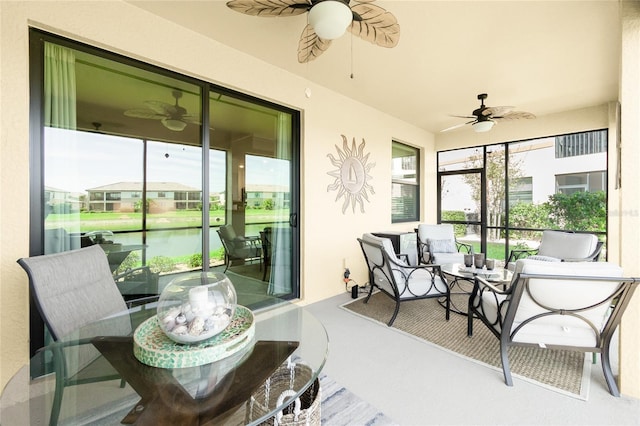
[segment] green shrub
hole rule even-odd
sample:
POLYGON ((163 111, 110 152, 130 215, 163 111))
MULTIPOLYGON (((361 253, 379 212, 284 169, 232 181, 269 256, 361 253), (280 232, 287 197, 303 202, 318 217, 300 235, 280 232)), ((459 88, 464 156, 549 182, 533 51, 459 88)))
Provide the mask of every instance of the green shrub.
POLYGON ((203 263, 203 261, 202 254, 198 253, 190 256, 188 261, 188 265, 193 268, 202 267, 203 263))
POLYGON ((156 256, 149 260, 148 265, 152 272, 159 273, 168 272, 172 271, 175 267, 175 261, 169 257, 163 256, 156 256))
MULTIPOLYGON (((442 222, 455 221, 466 221, 466 215, 464 211, 441 211, 441 218, 442 222)), ((466 235, 466 231, 467 225, 463 224, 454 224, 454 233, 456 237, 461 237, 466 235)))

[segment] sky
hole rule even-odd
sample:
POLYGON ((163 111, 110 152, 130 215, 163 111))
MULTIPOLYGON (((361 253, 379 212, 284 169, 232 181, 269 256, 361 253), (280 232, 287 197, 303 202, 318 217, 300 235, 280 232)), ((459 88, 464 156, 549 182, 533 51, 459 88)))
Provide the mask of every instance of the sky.
MULTIPOLYGON (((61 129, 45 128, 45 186, 71 192, 84 193, 88 189, 119 182, 142 182, 143 140, 95 133, 70 131, 61 129)), ((201 189, 201 148, 161 142, 148 142, 147 147, 148 173, 147 182, 175 182, 201 189)), ((289 185, 289 161, 247 155, 245 167, 247 184, 276 185, 289 185)), ((222 192, 225 188, 225 151, 210 150, 210 170, 211 192, 222 192)))

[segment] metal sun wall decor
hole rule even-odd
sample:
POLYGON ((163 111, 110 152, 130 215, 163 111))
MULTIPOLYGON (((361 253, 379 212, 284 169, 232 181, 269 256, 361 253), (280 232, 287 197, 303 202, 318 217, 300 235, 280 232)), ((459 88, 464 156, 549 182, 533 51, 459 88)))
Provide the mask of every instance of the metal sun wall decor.
POLYGON ((336 201, 343 197, 342 213, 345 213, 350 204, 354 213, 356 209, 356 205, 360 205, 360 212, 365 212, 363 199, 369 202, 367 190, 373 195, 375 192, 372 186, 368 183, 372 178, 369 174, 370 170, 375 166, 375 163, 368 163, 369 154, 364 154, 365 145, 366 145, 364 138, 361 144, 356 147, 355 136, 349 149, 347 137, 341 135, 343 142, 343 150, 335 145, 339 158, 335 158, 333 154, 326 155, 337 169, 326 173, 335 178, 335 182, 327 187, 327 192, 337 190, 336 201))

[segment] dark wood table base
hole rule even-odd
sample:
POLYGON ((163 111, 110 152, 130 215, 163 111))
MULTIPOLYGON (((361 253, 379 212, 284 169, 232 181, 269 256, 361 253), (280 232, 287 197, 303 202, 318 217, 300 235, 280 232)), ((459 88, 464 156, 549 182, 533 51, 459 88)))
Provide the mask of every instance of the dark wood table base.
POLYGON ((152 425, 164 424, 179 425, 198 425, 213 423, 215 419, 245 403, 254 391, 270 377, 275 371, 298 347, 299 342, 279 341, 257 341, 248 357, 217 382, 209 394, 194 399, 172 374, 171 370, 147 366, 136 359, 133 353, 133 337, 106 336, 93 339, 92 343, 142 398, 121 422, 125 424, 152 425))

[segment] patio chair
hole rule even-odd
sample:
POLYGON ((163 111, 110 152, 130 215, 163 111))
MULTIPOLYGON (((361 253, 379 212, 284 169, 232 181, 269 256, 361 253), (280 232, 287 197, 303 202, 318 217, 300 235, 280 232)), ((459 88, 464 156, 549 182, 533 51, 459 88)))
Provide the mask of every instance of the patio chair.
POLYGON ((599 241, 596 235, 584 233, 576 233, 563 231, 549 230, 544 230, 539 247, 535 249, 515 249, 511 251, 506 263, 508 269, 514 270, 515 262, 519 259, 530 258, 538 260, 561 262, 592 261, 597 262, 602 251, 603 243, 599 241))
POLYGON ((418 263, 429 264, 463 263, 465 253, 473 253, 473 247, 469 244, 457 242, 454 232, 453 224, 420 224, 415 230, 417 234, 418 263))
POLYGON ((225 273, 231 265, 233 261, 242 261, 260 259, 261 251, 257 244, 259 237, 245 237, 236 235, 234 228, 230 225, 222 225, 217 231, 223 246, 225 254, 225 273))
POLYGON ((605 262, 553 262, 524 259, 516 262, 514 278, 510 286, 505 290, 497 288, 480 277, 476 277, 473 291, 469 300, 468 335, 472 337, 474 317, 478 318, 499 339, 501 360, 505 382, 509 387, 513 385, 508 356, 508 347, 521 346, 588 352, 599 353, 605 379, 611 394, 619 397, 618 388, 611 369, 609 353, 612 337, 638 283, 638 278, 624 278, 620 266, 605 262))
POLYGON ((368 303, 375 287, 377 288, 396 302, 394 312, 387 326, 392 325, 396 318, 402 302, 428 298, 445 298, 446 317, 448 321, 450 310, 450 292, 446 282, 442 279, 439 265, 422 265, 412 266, 397 257, 390 239, 378 237, 368 232, 358 239, 368 268, 370 287, 369 293, 363 302, 368 303))
MULTIPOLYGON (((99 245, 65 252, 19 259, 18 262, 28 275, 31 295, 42 318, 51 335, 54 343, 45 347, 45 351, 51 349, 56 380, 54 397, 50 420, 51 425, 57 424, 65 387, 99 381, 121 379, 115 370, 100 354, 91 343, 91 337, 107 335, 129 335, 132 331, 131 319, 127 314, 127 306, 114 281, 105 252, 99 245), (75 336, 65 341, 73 331, 92 323, 97 323, 90 335, 75 336), (111 316, 116 317, 105 325, 98 321, 111 316), (74 363, 66 362, 73 357, 74 363)), ((124 387, 125 382, 121 380, 120 386, 124 387)))

